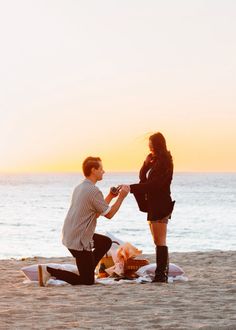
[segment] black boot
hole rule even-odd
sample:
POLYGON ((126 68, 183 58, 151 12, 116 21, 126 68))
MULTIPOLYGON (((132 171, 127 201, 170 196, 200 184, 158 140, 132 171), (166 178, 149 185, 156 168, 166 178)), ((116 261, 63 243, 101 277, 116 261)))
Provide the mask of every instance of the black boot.
POLYGON ((168 247, 166 246, 156 246, 156 260, 157 268, 156 266, 155 276, 152 282, 162 282, 167 283, 168 281, 168 267, 169 269, 168 247))

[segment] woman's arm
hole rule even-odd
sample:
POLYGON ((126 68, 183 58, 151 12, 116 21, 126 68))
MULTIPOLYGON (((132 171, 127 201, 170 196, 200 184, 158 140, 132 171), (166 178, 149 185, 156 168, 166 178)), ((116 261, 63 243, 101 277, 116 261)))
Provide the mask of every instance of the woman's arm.
POLYGON ((146 158, 143 164, 143 165, 140 170, 139 175, 140 182, 146 182, 147 180, 147 179, 146 175, 149 170, 150 170, 153 165, 153 155, 151 154, 149 154, 146 158))
POLYGON ((147 177, 146 176, 149 169, 144 163, 140 170, 139 175, 140 182, 145 182, 147 181, 147 177))
POLYGON ((160 189, 166 185, 171 183, 172 176, 172 172, 167 169, 164 171, 157 171, 153 172, 152 178, 145 182, 141 182, 137 184, 134 184, 130 185, 130 192, 133 193, 146 193, 150 192, 155 191, 158 189, 160 189))

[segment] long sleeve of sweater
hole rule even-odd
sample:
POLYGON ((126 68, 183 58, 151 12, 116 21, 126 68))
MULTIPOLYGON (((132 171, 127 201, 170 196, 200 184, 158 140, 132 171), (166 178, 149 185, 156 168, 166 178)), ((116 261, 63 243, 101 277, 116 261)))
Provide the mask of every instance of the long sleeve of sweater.
POLYGON ((165 186, 169 184, 170 184, 172 177, 172 173, 171 173, 168 171, 160 172, 162 171, 156 171, 152 178, 151 179, 141 180, 141 182, 137 184, 134 184, 130 185, 130 192, 136 194, 142 193, 146 193, 154 191, 161 189, 165 186))
POLYGON ((150 169, 151 167, 144 164, 146 163, 143 163, 143 165, 140 170, 139 175, 140 182, 146 182, 147 180, 147 173, 150 169))

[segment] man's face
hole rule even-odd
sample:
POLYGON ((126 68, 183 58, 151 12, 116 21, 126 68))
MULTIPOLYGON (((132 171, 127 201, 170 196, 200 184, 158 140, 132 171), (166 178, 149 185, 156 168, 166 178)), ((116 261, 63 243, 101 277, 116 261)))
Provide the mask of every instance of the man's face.
POLYGON ((94 174, 95 174, 98 181, 99 181, 103 179, 103 174, 106 172, 103 170, 103 166, 101 161, 100 163, 99 161, 100 165, 98 169, 94 169, 94 174))

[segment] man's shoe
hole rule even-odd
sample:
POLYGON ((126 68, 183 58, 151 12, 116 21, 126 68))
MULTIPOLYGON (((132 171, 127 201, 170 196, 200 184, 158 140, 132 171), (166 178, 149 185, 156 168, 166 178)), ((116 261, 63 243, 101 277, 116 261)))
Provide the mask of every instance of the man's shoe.
POLYGON ((38 276, 39 286, 40 286, 44 287, 51 276, 51 275, 47 270, 47 265, 43 265, 39 264, 38 267, 38 276))

